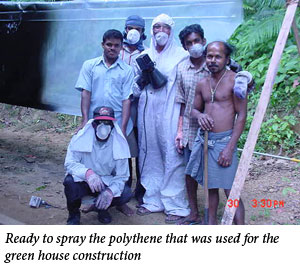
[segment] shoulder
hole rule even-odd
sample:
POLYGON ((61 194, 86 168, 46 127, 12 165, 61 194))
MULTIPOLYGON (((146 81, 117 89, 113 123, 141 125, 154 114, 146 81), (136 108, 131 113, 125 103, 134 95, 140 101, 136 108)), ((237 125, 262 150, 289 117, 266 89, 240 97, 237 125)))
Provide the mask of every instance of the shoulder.
POLYGON ((91 68, 101 61, 101 57, 98 57, 84 61, 83 66, 85 68, 91 68))
POLYGON ((175 55, 179 58, 179 62, 180 64, 183 60, 184 61, 189 58, 189 54, 186 50, 181 47, 177 46, 175 51, 175 55))
POLYGON ((231 70, 227 70, 227 76, 226 76, 230 82, 234 82, 236 74, 236 73, 231 70))
POLYGON ((203 86, 207 85, 209 82, 209 77, 204 77, 198 82, 197 87, 198 85, 202 87, 203 86))
POLYGON ((187 57, 183 59, 178 65, 178 70, 181 71, 186 70, 190 62, 189 57, 187 57))
POLYGON ((209 78, 207 77, 202 78, 199 82, 198 82, 196 86, 196 91, 195 89, 196 93, 197 93, 201 92, 209 83, 209 78))

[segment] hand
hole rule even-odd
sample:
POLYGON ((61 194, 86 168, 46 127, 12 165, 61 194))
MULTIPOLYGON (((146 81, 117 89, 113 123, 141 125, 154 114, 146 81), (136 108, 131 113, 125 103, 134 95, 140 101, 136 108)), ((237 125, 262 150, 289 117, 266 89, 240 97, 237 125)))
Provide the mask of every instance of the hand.
POLYGON ((77 134, 79 131, 80 130, 85 126, 88 121, 89 120, 82 120, 81 124, 78 126, 74 133, 75 134, 77 134))
POLYGON ((223 167, 228 167, 230 166, 232 162, 233 152, 234 151, 230 150, 226 147, 223 151, 220 152, 218 159, 218 164, 223 167))
POLYGON ((86 173, 86 181, 88 184, 90 188, 93 193, 98 192, 100 192, 104 190, 105 189, 105 185, 101 179, 97 174, 95 174, 93 170, 89 169, 86 173))
POLYGON ((150 81, 149 77, 148 72, 144 71, 135 79, 137 80, 135 80, 137 85, 139 86, 140 90, 143 90, 145 87, 146 86, 150 83, 150 81))
POLYGON ((113 198, 113 196, 112 191, 108 188, 107 187, 104 191, 99 194, 95 206, 100 210, 105 210, 111 205, 113 198))
POLYGON ((175 140, 176 149, 179 154, 183 154, 183 148, 182 139, 183 137, 182 132, 178 132, 176 137, 175 140))
POLYGON ((214 121, 213 120, 208 114, 200 113, 198 117, 198 123, 199 125, 202 130, 208 130, 208 131, 213 129, 214 125, 214 121))

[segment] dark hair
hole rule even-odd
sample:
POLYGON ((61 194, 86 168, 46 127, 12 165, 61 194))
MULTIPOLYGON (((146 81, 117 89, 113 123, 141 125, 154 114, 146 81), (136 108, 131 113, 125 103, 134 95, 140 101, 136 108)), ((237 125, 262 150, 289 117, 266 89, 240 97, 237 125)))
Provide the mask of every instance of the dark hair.
POLYGON ((204 38, 204 31, 200 25, 198 24, 194 24, 187 26, 179 33, 179 38, 184 49, 185 47, 184 41, 186 37, 192 33, 198 33, 203 40, 204 38))
POLYGON ((234 46, 226 42, 222 41, 216 41, 209 43, 205 48, 205 49, 203 53, 206 57, 207 51, 208 46, 214 43, 222 43, 224 45, 225 51, 225 55, 226 57, 230 57, 233 52, 234 52, 235 48, 234 46))
POLYGON ((112 39, 112 38, 121 40, 121 44, 123 41, 123 36, 121 32, 117 30, 113 29, 109 29, 111 30, 108 30, 104 33, 103 38, 103 42, 104 44, 107 39, 112 39))

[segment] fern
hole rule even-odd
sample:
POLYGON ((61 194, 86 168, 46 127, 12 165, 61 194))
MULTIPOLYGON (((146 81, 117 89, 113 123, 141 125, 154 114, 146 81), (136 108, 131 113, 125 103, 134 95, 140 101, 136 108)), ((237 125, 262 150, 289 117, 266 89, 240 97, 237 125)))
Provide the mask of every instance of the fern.
POLYGON ((259 25, 258 23, 253 24, 248 30, 248 38, 247 36, 248 41, 246 45, 245 50, 248 50, 253 48, 254 47, 259 43, 263 43, 272 38, 277 36, 280 30, 282 24, 282 20, 284 15, 282 11, 278 10, 279 11, 274 12, 272 17, 268 17, 259 21, 259 25))

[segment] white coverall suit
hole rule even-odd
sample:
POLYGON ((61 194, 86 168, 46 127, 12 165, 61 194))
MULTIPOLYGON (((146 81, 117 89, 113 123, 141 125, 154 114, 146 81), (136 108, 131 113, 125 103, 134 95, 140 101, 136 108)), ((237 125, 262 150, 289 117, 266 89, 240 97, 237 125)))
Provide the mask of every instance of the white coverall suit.
POLYGON ((176 72, 178 63, 188 56, 187 52, 182 48, 177 45, 174 39, 174 21, 168 15, 162 14, 153 20, 151 28, 152 37, 149 49, 145 50, 142 54, 148 54, 159 71, 168 78, 168 82, 164 87, 154 90, 150 84, 145 87, 144 90, 140 90, 136 84, 133 91, 135 96, 140 96, 138 107, 139 161, 139 167, 141 171, 141 182, 146 190, 143 200, 145 204, 141 205, 152 212, 157 212, 164 211, 165 213, 180 216, 187 216, 190 212, 186 196, 185 183, 185 168, 183 160, 183 156, 177 153, 175 145, 175 140, 180 110, 180 104, 175 102, 176 86, 176 72), (156 41, 153 34, 153 25, 157 23, 163 23, 171 26, 171 33, 163 50, 159 54, 156 49, 156 41))

